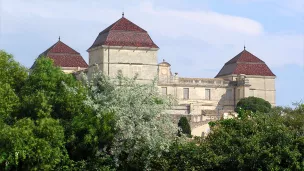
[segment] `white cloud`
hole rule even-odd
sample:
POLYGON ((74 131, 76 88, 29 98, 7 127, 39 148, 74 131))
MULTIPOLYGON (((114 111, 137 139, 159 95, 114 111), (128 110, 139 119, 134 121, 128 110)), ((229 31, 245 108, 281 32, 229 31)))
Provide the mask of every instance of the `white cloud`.
POLYGON ((303 17, 304 11, 304 1, 302 0, 225 0, 227 1, 240 4, 244 4, 249 3, 249 4, 262 6, 263 5, 268 5, 270 4, 275 11, 277 11, 284 15, 293 16, 297 16, 302 15, 303 17))
MULTIPOLYGON (((140 7, 142 11, 151 16, 159 18, 161 20, 167 20, 167 26, 172 20, 176 26, 182 27, 186 27, 188 32, 192 28, 190 24, 189 26, 183 23, 185 22, 199 26, 202 30, 204 26, 209 28, 213 27, 221 30, 242 33, 252 35, 259 35, 263 29, 261 24, 256 21, 247 18, 235 16, 227 15, 219 13, 212 11, 204 10, 206 11, 187 11, 169 10, 171 9, 163 10, 155 10, 152 3, 143 3, 140 7)), ((169 31, 174 31, 173 29, 169 31)))
MULTIPOLYGON (((65 41, 77 50, 81 52, 84 57, 88 56, 85 51, 92 43, 100 31, 120 18, 122 7, 124 6, 125 16, 132 21, 148 31, 152 35, 152 39, 158 44, 162 44, 160 52, 160 58, 166 58, 169 62, 173 60, 178 72, 195 73, 202 71, 202 68, 211 70, 218 69, 229 59, 241 51, 245 39, 249 51, 255 54, 272 67, 281 66, 287 64, 295 64, 303 66, 303 49, 304 45, 303 38, 303 34, 281 33, 272 33, 265 31, 262 24, 255 20, 244 17, 225 14, 220 13, 206 9, 193 11, 171 9, 170 7, 156 8, 153 3, 148 1, 133 3, 133 1, 124 2, 120 1, 125 5, 110 7, 112 2, 103 2, 95 0, 85 2, 83 1, 44 1, 32 0, 28 1, 14 0, 7 0, 3 2, 2 13, 2 34, 28 34, 39 33, 49 40, 49 47, 54 41, 54 37, 61 35, 65 41), (180 61, 192 61, 188 66, 182 67, 183 63, 176 61, 177 55, 180 61), (172 44, 167 44, 159 41, 164 39, 171 40, 177 40, 172 44), (207 45, 212 51, 202 47, 207 45), (184 39, 188 40, 186 45, 184 39)), ((39 45, 39 42, 30 42, 31 46, 35 47, 39 45)), ((41 53, 44 49, 33 49, 37 54, 41 53)), ((29 42, 20 38, 19 43, 20 41, 29 42)))

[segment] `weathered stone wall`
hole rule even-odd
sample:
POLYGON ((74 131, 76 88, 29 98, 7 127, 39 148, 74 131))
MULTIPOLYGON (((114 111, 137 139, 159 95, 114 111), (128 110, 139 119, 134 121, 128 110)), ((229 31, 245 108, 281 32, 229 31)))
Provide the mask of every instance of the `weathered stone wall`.
POLYGON ((276 106, 276 94, 275 81, 275 77, 273 76, 265 76, 251 75, 247 75, 241 74, 243 75, 231 75, 220 77, 221 78, 230 80, 236 82, 240 79, 243 79, 246 83, 246 85, 236 86, 235 89, 235 105, 242 98, 252 96, 262 98, 270 102, 272 106, 276 106))
POLYGON ((173 122, 177 124, 180 118, 182 117, 186 117, 188 120, 191 127, 191 129, 193 129, 200 126, 210 122, 210 121, 214 121, 219 119, 223 117, 224 113, 234 112, 230 110, 222 110, 216 111, 218 110, 213 111, 212 114, 191 114, 188 112, 192 109, 191 108, 190 106, 174 106, 171 110, 167 110, 167 113, 171 115, 172 119, 173 122))
POLYGON ((87 68, 75 67, 61 67, 61 69, 64 73, 68 74, 77 72, 85 70, 87 68))
POLYGON ((247 80, 248 79, 250 85, 251 86, 247 88, 247 92, 244 97, 247 97, 252 96, 262 98, 270 102, 272 106, 275 106, 276 102, 276 96, 275 98, 276 93, 275 86, 275 79, 274 77, 270 77, 264 76, 266 77, 260 76, 246 76, 247 80))
POLYGON ((234 110, 234 88, 232 87, 222 79, 195 79, 191 80, 190 78, 185 79, 175 78, 173 76, 171 82, 159 82, 159 88, 161 93, 163 88, 167 88, 167 95, 170 95, 177 99, 179 105, 185 105, 192 106, 188 113, 197 115, 202 114, 202 110, 218 110, 216 109, 225 110, 234 110), (184 96, 184 89, 189 89, 189 97, 187 100, 184 96), (210 99, 206 97, 206 89, 210 89, 210 99), (226 92, 230 89, 230 95, 226 92))
POLYGON ((139 82, 145 83, 150 82, 157 77, 158 73, 157 54, 157 49, 149 49, 121 47, 122 48, 114 47, 99 47, 93 49, 89 51, 90 65, 98 64, 100 70, 105 74, 111 77, 115 77, 117 75, 118 71, 122 71, 123 75, 130 78, 136 75, 139 82))

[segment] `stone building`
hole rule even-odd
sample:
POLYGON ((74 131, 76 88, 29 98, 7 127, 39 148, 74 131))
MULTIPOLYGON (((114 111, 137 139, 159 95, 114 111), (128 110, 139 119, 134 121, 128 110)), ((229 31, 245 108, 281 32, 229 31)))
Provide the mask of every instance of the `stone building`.
POLYGON ((120 69, 125 76, 132 77, 136 74, 139 74, 138 80, 141 82, 149 82, 158 75, 160 92, 165 95, 171 94, 179 100, 179 106, 186 106, 184 112, 197 115, 212 113, 216 110, 227 111, 232 111, 239 99, 250 96, 254 96, 263 98, 275 106, 275 76, 264 62, 246 50, 245 49, 225 64, 218 74, 213 78, 188 78, 180 77, 176 74, 172 74, 169 62, 164 61, 158 64, 158 47, 152 40, 147 31, 141 28, 127 19, 123 17, 99 33, 92 46, 87 50, 89 53, 89 73, 93 71, 94 66, 98 65, 100 70, 111 77, 115 76, 120 69))
POLYGON ((119 70, 122 71, 123 75, 129 77, 133 77, 138 73, 138 81, 143 83, 147 83, 153 79, 157 76, 158 66, 157 53, 159 48, 152 40, 147 32, 124 17, 123 17, 117 21, 104 30, 100 32, 96 39, 91 47, 87 50, 89 54, 89 74, 92 72, 94 65, 98 65, 99 69, 104 73, 111 77, 115 77, 119 70))
POLYGON ((56 65, 60 66, 67 73, 87 68, 86 72, 90 76, 94 71, 97 68, 110 77, 115 77, 118 71, 122 71, 123 75, 128 77, 132 77, 138 74, 138 82, 142 83, 146 83, 150 82, 157 77, 160 92, 164 95, 171 95, 177 99, 178 103, 172 110, 168 111, 176 121, 182 116, 186 116, 191 122, 190 122, 195 135, 201 135, 201 132, 206 132, 206 125, 209 121, 217 119, 233 111, 238 101, 242 98, 252 96, 263 98, 275 106, 275 97, 276 93, 275 86, 275 76, 266 64, 260 59, 245 49, 226 63, 214 78, 191 78, 181 77, 176 73, 172 74, 170 64, 164 60, 158 64, 158 52, 159 48, 153 41, 146 30, 141 28, 127 19, 123 15, 120 19, 99 33, 96 39, 87 51, 89 54, 89 65, 86 64, 78 52, 75 51, 60 41, 47 50, 43 54, 53 59, 56 65))
MULTIPOLYGON (((77 71, 81 71, 87 69, 88 65, 80 54, 80 53, 76 51, 61 41, 59 36, 59 40, 53 45, 45 51, 38 56, 40 57, 47 57, 53 60, 54 64, 54 65, 59 67, 66 73, 72 73, 77 71)), ((32 68, 36 64, 33 64, 32 68)))

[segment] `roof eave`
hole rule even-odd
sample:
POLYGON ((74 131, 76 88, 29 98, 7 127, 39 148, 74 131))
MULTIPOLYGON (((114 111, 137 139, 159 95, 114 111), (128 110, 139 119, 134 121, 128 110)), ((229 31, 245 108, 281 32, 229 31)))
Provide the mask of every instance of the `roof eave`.
POLYGON ((101 46, 91 47, 86 51, 88 52, 102 48, 118 49, 136 50, 149 50, 156 51, 160 49, 157 45, 157 49, 156 47, 142 47, 126 46, 115 46, 103 45, 99 45, 101 46))

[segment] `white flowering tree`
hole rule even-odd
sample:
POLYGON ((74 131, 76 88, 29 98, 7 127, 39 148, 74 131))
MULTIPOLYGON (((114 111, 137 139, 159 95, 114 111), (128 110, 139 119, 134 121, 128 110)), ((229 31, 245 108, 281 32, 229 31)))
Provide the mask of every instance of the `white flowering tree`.
POLYGON ((165 97, 160 95, 154 81, 152 84, 140 84, 136 83, 136 77, 132 79, 123 77, 120 72, 115 79, 111 79, 101 73, 96 73, 89 81, 85 81, 90 90, 89 97, 85 103, 93 108, 98 117, 104 117, 104 113, 113 113, 115 122, 114 130, 115 132, 112 144, 110 148, 110 153, 113 155, 117 165, 124 168, 129 167, 129 169, 136 168, 148 169, 152 158, 161 156, 164 151, 168 151, 171 144, 176 137, 176 135, 178 128, 171 120, 170 116, 164 111, 170 108, 173 102, 172 98, 165 97))

